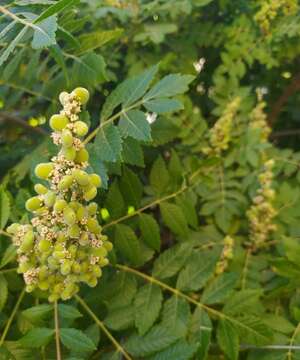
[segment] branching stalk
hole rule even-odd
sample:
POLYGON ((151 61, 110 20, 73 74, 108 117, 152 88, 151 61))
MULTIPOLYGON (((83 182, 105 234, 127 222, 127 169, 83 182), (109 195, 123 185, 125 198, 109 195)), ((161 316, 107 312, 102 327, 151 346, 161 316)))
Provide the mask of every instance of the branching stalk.
POLYGON ((60 339, 59 319, 58 314, 58 305, 56 300, 54 303, 54 311, 55 329, 55 334, 56 348, 57 360, 61 360, 62 359, 61 356, 60 339))

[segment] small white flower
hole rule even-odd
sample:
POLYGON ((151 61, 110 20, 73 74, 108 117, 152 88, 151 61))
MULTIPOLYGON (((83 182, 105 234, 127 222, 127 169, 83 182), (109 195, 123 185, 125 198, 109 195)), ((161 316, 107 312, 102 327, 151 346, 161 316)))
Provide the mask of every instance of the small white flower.
POLYGON ((206 59, 202 57, 203 58, 201 58, 196 62, 193 63, 194 69, 195 67, 196 72, 200 73, 203 70, 205 62, 206 62, 206 59))
POLYGON ((151 124, 155 122, 157 118, 157 114, 155 113, 146 113, 146 120, 147 120, 149 124, 151 124))

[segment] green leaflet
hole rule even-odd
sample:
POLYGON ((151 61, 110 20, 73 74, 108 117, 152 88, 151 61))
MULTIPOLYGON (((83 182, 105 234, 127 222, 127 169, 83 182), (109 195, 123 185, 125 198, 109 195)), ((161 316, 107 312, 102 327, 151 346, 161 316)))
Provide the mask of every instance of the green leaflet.
POLYGON ((8 291, 7 282, 5 278, 1 273, 0 276, 0 310, 1 312, 6 303, 8 295, 8 291))
POLYGON ((122 142, 121 137, 117 128, 111 124, 108 124, 101 127, 96 136, 94 144, 94 149, 98 158, 103 161, 116 162, 121 152, 122 148, 122 142))
POLYGON ((143 335, 150 329, 157 318, 158 317, 162 302, 162 294, 161 289, 157 286, 150 283, 140 288, 137 293, 134 302, 134 309, 135 323, 137 330, 138 328, 139 335, 143 335))
POLYGON ((237 284, 239 278, 238 274, 234 273, 224 273, 213 280, 205 289, 202 295, 201 299, 203 303, 208 304, 212 304, 222 302, 228 298, 231 294, 234 288, 237 284))
POLYGON ((177 244, 179 245, 174 246, 160 254, 160 256, 155 260, 153 268, 153 276, 162 279, 168 278, 174 276, 184 265, 188 259, 192 251, 191 245, 187 243, 177 244))
POLYGON ((166 226, 170 228, 170 230, 176 234, 177 235, 184 238, 187 234, 189 230, 188 229, 187 221, 186 220, 183 212, 180 207, 174 204, 164 202, 160 204, 160 207, 162 218, 166 226))
POLYGON ((124 112, 121 116, 118 128, 122 137, 130 136, 133 138, 138 140, 149 141, 151 140, 151 134, 150 125, 146 119, 145 115, 142 111, 136 110, 131 110, 127 112, 124 112))
POLYGON ((119 254, 123 256, 133 264, 139 264, 140 244, 133 230, 128 226, 122 224, 118 224, 115 228, 115 241, 116 249, 121 253, 119 254))
POLYGON ((225 320, 220 320, 218 326, 217 332, 217 336, 218 344, 219 344, 221 348, 230 360, 236 360, 238 359, 239 349, 239 338, 237 333, 235 329, 231 323, 225 320))
POLYGON ((10 200, 7 194, 5 189, 2 187, 1 186, 0 193, 0 229, 3 229, 5 226, 9 218, 10 212, 10 200))
POLYGON ((134 334, 126 341, 125 346, 126 350, 133 356, 147 356, 153 354, 166 348, 173 343, 178 339, 178 335, 176 335, 169 329, 159 324, 152 327, 150 331, 144 336, 139 336, 138 334, 134 334))
POLYGON ((139 224, 144 242, 150 247, 155 250, 158 251, 160 250, 161 242, 160 233, 160 229, 156 221, 151 215, 145 214, 140 214, 139 219, 139 224))
POLYGON ((61 328, 60 331, 60 337, 63 344, 68 348, 74 351, 85 352, 92 351, 96 349, 96 348, 92 340, 88 337, 81 331, 76 329, 68 328, 61 328))
POLYGON ((176 287, 181 290, 188 291, 195 291, 201 289, 205 285, 209 278, 213 275, 215 268, 217 260, 216 254, 211 254, 207 252, 205 257, 202 253, 198 253, 194 252, 191 256, 187 265, 183 268, 179 274, 177 281, 176 287))
POLYGON ((19 340, 20 344, 25 347, 34 348, 38 348, 42 346, 46 345, 50 342, 54 335, 54 329, 42 328, 35 328, 31 330, 26 334, 26 335, 19 340))

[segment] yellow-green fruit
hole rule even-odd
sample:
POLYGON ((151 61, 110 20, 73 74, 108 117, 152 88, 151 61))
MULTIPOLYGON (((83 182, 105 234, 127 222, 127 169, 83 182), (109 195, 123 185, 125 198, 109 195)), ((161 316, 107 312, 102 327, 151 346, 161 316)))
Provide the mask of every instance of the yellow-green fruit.
POLYGON ((35 211, 41 207, 42 203, 40 199, 36 196, 31 198, 26 201, 25 206, 28 211, 35 211))
POLYGON ((40 178, 45 179, 47 179, 52 171, 54 167, 55 166, 51 163, 39 163, 35 168, 35 175, 40 178))
POLYGON ((78 221, 81 221, 86 217, 87 213, 86 209, 82 206, 81 206, 77 209, 76 214, 78 221))
POLYGON ((15 234, 20 228, 20 224, 14 223, 12 224, 7 228, 7 232, 10 234, 15 234))
POLYGON ((61 190, 65 190, 67 189, 72 185, 73 181, 73 176, 71 175, 65 175, 60 181, 58 185, 58 189, 61 190))
POLYGON ((28 262, 22 262, 21 264, 20 262, 17 272, 20 273, 24 273, 28 271, 31 267, 31 264, 28 262))
POLYGON ((88 185, 90 181, 90 177, 85 171, 77 169, 75 169, 72 173, 77 183, 82 186, 86 186, 88 185))
POLYGON ((35 285, 31 284, 27 285, 26 284, 25 291, 29 293, 33 291, 35 289, 35 285))
POLYGON ((22 243, 20 247, 20 250, 24 252, 28 251, 32 249, 34 244, 34 235, 33 231, 28 231, 25 235, 23 239, 22 243))
POLYGON ((38 275, 40 281, 41 280, 45 280, 47 278, 48 281, 49 273, 48 269, 46 265, 44 265, 40 267, 38 275))
POLYGON ((34 188, 37 193, 41 195, 46 194, 48 192, 48 188, 41 184, 35 184, 34 188))
POLYGON ((38 247, 41 252, 46 252, 50 249, 51 245, 51 242, 47 240, 43 239, 39 241, 38 247))
POLYGON ((67 224, 71 226, 71 225, 75 224, 76 220, 76 215, 74 210, 68 206, 66 207, 65 207, 63 211, 64 219, 66 223, 67 224))
POLYGON ((64 129, 61 136, 62 145, 67 148, 71 147, 73 144, 73 136, 70 130, 66 129, 64 129))
POLYGON ((38 286, 40 290, 41 289, 43 291, 44 291, 48 290, 50 285, 47 280, 42 280, 38 282, 38 286))
POLYGON ((87 227, 89 231, 95 233, 95 234, 99 234, 101 231, 101 227, 96 219, 90 218, 89 218, 87 222, 87 227))
POLYGON ((83 104, 83 105, 87 103, 89 99, 89 91, 86 89, 82 87, 77 87, 79 88, 74 89, 73 92, 80 103, 83 104))
POLYGON ((44 195, 44 202, 47 207, 52 207, 54 205, 56 197, 55 193, 51 191, 48 191, 47 194, 44 195))
POLYGON ((93 248, 91 251, 94 256, 101 257, 101 258, 104 257, 102 258, 106 257, 107 253, 107 252, 106 248, 102 246, 103 247, 97 248, 93 248))
POLYGON ((58 294, 50 293, 52 294, 48 297, 48 301, 50 302, 54 302, 58 300, 59 299, 59 295, 58 294))
POLYGON ((76 121, 74 124, 74 125, 73 129, 76 134, 81 137, 86 135, 88 131, 88 128, 87 124, 82 121, 76 121))
POLYGON ((96 277, 92 277, 87 281, 87 285, 91 287, 95 287, 97 284, 97 279, 96 277))
POLYGON ((93 199, 97 194, 97 188, 94 186, 91 187, 87 190, 84 192, 83 196, 86 201, 89 201, 93 199))
POLYGON ((103 244, 103 245, 106 249, 107 251, 111 251, 113 248, 113 244, 111 242, 107 241, 106 240, 103 244))
POLYGON ((87 150, 83 148, 81 149, 76 153, 75 162, 78 163, 87 162, 89 158, 89 155, 87 150))
POLYGON ((75 273, 79 274, 81 271, 81 265, 79 263, 75 262, 74 262, 72 266, 72 271, 75 273))
POLYGON ((96 174, 91 174, 90 176, 90 180, 93 185, 97 187, 100 187, 102 182, 100 176, 96 174))
POLYGON ((60 269, 62 275, 66 275, 70 273, 71 271, 72 265, 71 261, 65 260, 64 261, 61 266, 60 269))
POLYGON ((89 204, 87 208, 88 209, 88 213, 91 215, 95 215, 97 212, 98 207, 97 203, 93 202, 89 204))
POLYGON ((78 225, 77 224, 73 224, 75 225, 70 226, 68 230, 68 235, 72 238, 78 238, 80 235, 80 229, 78 225))
POLYGON ((100 267, 96 265, 95 265, 93 266, 92 267, 92 271, 93 275, 97 276, 95 277, 100 277, 102 275, 102 271, 100 267))
POLYGON ((68 118, 64 115, 58 114, 54 114, 50 119, 49 123, 51 128, 55 131, 61 131, 66 127, 69 122, 68 118))
POLYGON ((87 245, 89 242, 89 238, 87 233, 85 232, 83 233, 82 233, 79 240, 79 244, 83 246, 87 245))
POLYGON ((103 267, 107 265, 108 265, 109 261, 107 258, 101 258, 98 263, 101 267, 103 267))
POLYGON ((54 210, 55 212, 59 212, 63 210, 67 205, 67 202, 63 199, 57 199, 55 202, 54 206, 54 210))
POLYGON ((67 160, 71 161, 75 160, 75 159, 77 155, 76 150, 72 147, 68 148, 63 148, 62 151, 64 156, 67 160))

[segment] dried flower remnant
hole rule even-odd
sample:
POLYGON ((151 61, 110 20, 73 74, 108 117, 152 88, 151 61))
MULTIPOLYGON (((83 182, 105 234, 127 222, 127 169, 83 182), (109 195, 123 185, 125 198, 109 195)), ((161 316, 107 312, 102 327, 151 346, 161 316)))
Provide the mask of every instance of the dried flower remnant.
POLYGON ((48 182, 48 186, 36 183, 35 188, 37 195, 26 201, 26 209, 34 214, 30 224, 23 225, 15 223, 9 226, 7 230, 13 236, 12 240, 17 249, 19 266, 17 271, 23 274, 27 292, 39 289, 47 292, 49 301, 55 301, 60 298, 64 300, 71 298, 79 289, 79 283, 83 282, 91 286, 95 286, 102 272, 101 268, 108 264, 107 253, 112 249, 112 245, 102 233, 97 218, 97 203, 91 202, 97 194, 97 187, 101 187, 101 178, 96 174, 89 174, 85 170, 88 166, 89 155, 81 139, 88 131, 88 127, 79 117, 82 105, 87 103, 89 96, 88 90, 81 88, 77 88, 69 94, 65 92, 61 93, 59 99, 64 108, 60 113, 52 116, 50 120, 50 126, 54 131, 51 136, 54 143, 60 147, 58 154, 48 163, 42 163, 36 166, 35 171, 36 176, 48 182))

